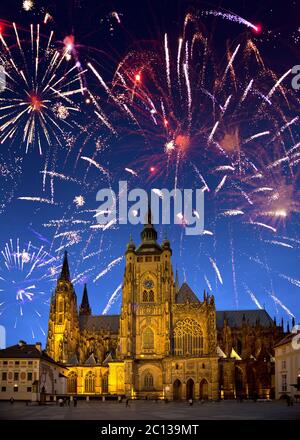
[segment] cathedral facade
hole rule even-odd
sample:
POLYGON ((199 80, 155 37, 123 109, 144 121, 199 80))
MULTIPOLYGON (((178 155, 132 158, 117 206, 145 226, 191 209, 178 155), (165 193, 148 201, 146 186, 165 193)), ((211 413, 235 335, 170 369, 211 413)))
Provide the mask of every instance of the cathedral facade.
POLYGON ((274 345, 283 335, 283 325, 277 326, 265 310, 216 311, 214 296, 205 292, 201 301, 185 282, 179 287, 178 274, 174 274, 171 260, 172 252, 169 241, 165 239, 160 245, 157 241, 157 233, 153 226, 150 214, 141 233, 141 243, 137 248, 130 238, 125 255, 125 270, 122 289, 122 302, 120 315, 93 315, 89 303, 87 289, 85 285, 79 311, 77 305, 77 297, 71 282, 67 254, 65 253, 61 274, 51 301, 46 352, 49 356, 68 366, 68 394, 73 395, 83 395, 96 396, 119 395, 131 398, 206 399, 249 397, 272 397, 274 390, 274 345))

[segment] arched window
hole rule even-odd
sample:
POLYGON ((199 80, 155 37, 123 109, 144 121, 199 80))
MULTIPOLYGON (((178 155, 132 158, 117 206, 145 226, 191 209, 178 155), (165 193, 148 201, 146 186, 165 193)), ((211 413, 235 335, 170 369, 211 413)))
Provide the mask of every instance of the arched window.
POLYGON ((107 394, 108 392, 108 374, 105 374, 102 378, 102 393, 107 394))
POLYGON ((154 302, 154 294, 153 290, 150 290, 149 293, 149 302, 154 302))
POLYGON ((154 386, 154 382, 152 374, 149 372, 147 372, 144 377, 144 389, 147 390, 152 390, 154 386))
POLYGON ((174 330, 174 351, 175 355, 179 355, 183 356, 188 355, 193 355, 195 356, 203 354, 203 336, 201 328, 199 324, 194 320, 187 318, 178 322, 174 330))
POLYGON ((95 391, 95 377, 92 371, 90 371, 86 374, 85 379, 85 393, 94 393, 95 391))
POLYGON ((154 349, 154 334, 150 327, 148 327, 144 330, 143 335, 143 348, 146 349, 154 349))
POLYGON ((145 302, 149 303, 149 302, 153 303, 154 301, 154 291, 152 290, 149 291, 145 290, 143 292, 143 302, 145 302))
POLYGON ((69 373, 67 381, 67 385, 68 393, 75 394, 77 393, 77 376, 76 372, 73 371, 69 373))
POLYGON ((148 302, 148 291, 144 290, 143 293, 143 302, 148 302))

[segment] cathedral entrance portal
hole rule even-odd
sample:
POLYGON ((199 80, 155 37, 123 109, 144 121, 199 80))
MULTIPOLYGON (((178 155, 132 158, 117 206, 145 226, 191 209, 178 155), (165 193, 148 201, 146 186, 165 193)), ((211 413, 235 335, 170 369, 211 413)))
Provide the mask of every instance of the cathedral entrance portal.
POLYGON ((240 398, 243 394, 243 374, 242 370, 238 367, 235 367, 235 390, 236 398, 240 398))
POLYGON ((193 379, 190 378, 187 382, 186 385, 186 399, 193 399, 194 397, 194 383, 193 379))
POLYGON ((200 390, 199 396, 201 400, 207 400, 208 398, 208 383, 206 379, 203 379, 200 384, 200 390))
POLYGON ((177 379, 174 383, 173 386, 173 399, 176 400, 181 400, 182 398, 182 385, 181 381, 177 379))

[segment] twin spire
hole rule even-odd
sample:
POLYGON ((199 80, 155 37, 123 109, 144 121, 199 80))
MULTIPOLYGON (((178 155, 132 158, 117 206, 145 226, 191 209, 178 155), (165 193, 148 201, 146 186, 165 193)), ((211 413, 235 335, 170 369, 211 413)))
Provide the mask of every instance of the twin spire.
MULTIPOLYGON (((91 315, 91 308, 89 304, 87 289, 87 285, 85 284, 82 298, 82 302, 80 306, 79 313, 81 315, 91 315)), ((64 281, 71 282, 69 266, 68 261, 68 254, 66 250, 64 253, 64 257, 61 272, 59 279, 64 281)))
POLYGON ((91 309, 89 303, 87 290, 87 286, 88 285, 84 284, 84 288, 82 300, 79 311, 79 315, 87 315, 85 316, 91 315, 91 309))

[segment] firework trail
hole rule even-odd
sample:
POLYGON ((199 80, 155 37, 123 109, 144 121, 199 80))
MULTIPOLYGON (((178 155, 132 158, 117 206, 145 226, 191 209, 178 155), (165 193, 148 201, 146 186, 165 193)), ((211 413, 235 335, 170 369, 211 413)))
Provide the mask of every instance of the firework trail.
POLYGON ((254 293, 252 292, 246 284, 244 284, 244 285, 246 291, 249 295, 254 303, 257 307, 259 309, 263 309, 263 307, 262 307, 254 293))
POLYGON ((220 17, 227 20, 241 24, 253 29, 254 31, 259 32, 260 28, 259 26, 255 25, 247 20, 235 14, 231 13, 227 13, 219 11, 213 10, 202 11, 202 15, 212 15, 216 17, 220 17))
POLYGON ((103 315, 106 315, 109 311, 112 306, 121 294, 122 284, 120 284, 113 293, 110 298, 108 302, 102 312, 103 315))
POLYGON ((100 278, 107 274, 114 266, 122 261, 124 257, 122 256, 113 260, 113 261, 109 263, 107 267, 103 270, 94 278, 93 282, 95 282, 100 278))
POLYGON ((288 315, 292 318, 294 317, 295 318, 294 314, 281 302, 277 296, 276 297, 274 293, 270 295, 275 302, 279 305, 280 305, 283 310, 285 310, 288 315))
POLYGON ((214 270, 220 283, 223 285, 223 282, 220 271, 214 259, 210 257, 209 258, 209 259, 214 270))

